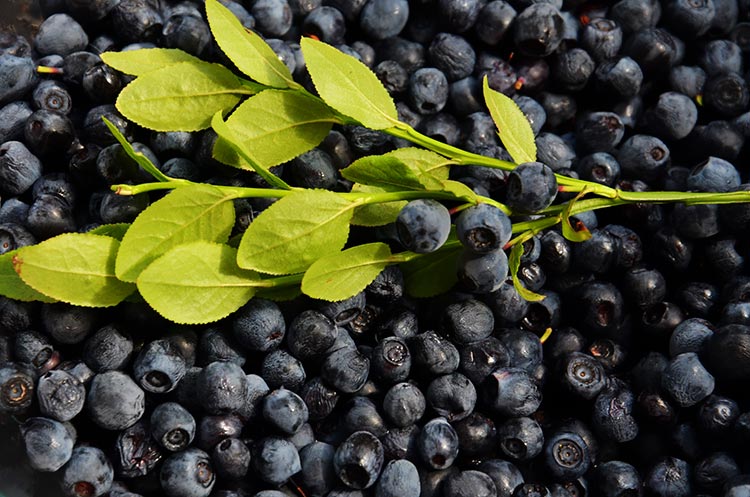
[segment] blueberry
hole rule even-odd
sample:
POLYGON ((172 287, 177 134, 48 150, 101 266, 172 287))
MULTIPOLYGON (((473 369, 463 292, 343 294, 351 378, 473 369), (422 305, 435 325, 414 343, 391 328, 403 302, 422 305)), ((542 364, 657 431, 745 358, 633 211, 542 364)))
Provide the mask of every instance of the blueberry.
POLYGON ((419 435, 417 443, 417 451, 420 457, 427 466, 433 469, 444 469, 450 467, 453 463, 458 455, 459 443, 458 436, 455 430, 448 422, 445 418, 439 417, 426 422, 419 435))
POLYGON ((750 90, 746 81, 739 75, 735 73, 723 73, 708 78, 704 88, 704 102, 707 108, 726 118, 732 118, 737 116, 747 110, 750 99, 750 90))
POLYGON ((52 370, 41 376, 37 386, 37 395, 40 411, 43 415, 63 422, 71 420, 82 411, 86 398, 86 391, 84 385, 71 374, 61 370, 52 370))
POLYGON ((494 337, 488 337, 487 339, 470 343, 461 347, 460 352, 460 362, 459 371, 472 381, 476 385, 480 385, 484 379, 496 369, 500 367, 507 367, 510 363, 510 356, 508 351, 501 341, 494 337))
POLYGON ((32 330, 26 330, 24 331, 19 331, 14 338, 13 355, 18 361, 31 366, 41 374, 46 372, 59 362, 59 355, 55 350, 45 335, 32 330))
POLYGON ((429 375, 434 375, 447 374, 455 371, 458 367, 460 359, 458 349, 449 341, 441 337, 433 331, 427 331, 412 338, 409 342, 409 348, 412 354, 412 360, 414 371, 429 375))
POLYGON ((598 62, 611 59, 617 55, 621 47, 623 36, 622 30, 617 22, 609 19, 601 18, 595 18, 585 25, 580 35, 582 47, 598 62))
POLYGON ((75 128, 73 122, 67 117, 58 113, 43 109, 35 110, 29 117, 26 122, 24 132, 25 143, 35 155, 48 157, 53 154, 68 151, 74 142, 75 136, 75 128))
POLYGON ((638 435, 639 427, 632 413, 635 399, 633 393, 625 386, 616 381, 609 384, 596 398, 594 404, 593 425, 603 435, 620 443, 633 440, 638 435))
POLYGON ((356 431, 366 431, 377 437, 382 437, 387 431, 387 427, 374 402, 367 397, 361 395, 357 395, 350 400, 344 407, 345 412, 341 421, 340 425, 346 433, 352 433, 356 431))
POLYGON ((530 460, 540 454, 542 450, 544 442, 544 437, 540 425, 530 417, 518 417, 509 419, 497 427, 497 434, 499 442, 499 447, 503 454, 509 458, 520 461, 530 460))
POLYGON ((210 328, 201 334, 198 346, 198 360, 200 364, 204 366, 217 361, 234 363, 241 367, 245 364, 246 358, 244 354, 231 339, 231 338, 218 329, 214 328, 210 328))
POLYGON ((57 13, 49 16, 42 22, 34 39, 34 47, 37 52, 43 55, 56 54, 63 56, 85 49, 88 44, 89 39, 86 33, 79 23, 69 15, 64 13, 57 13))
POLYGON ((149 42, 155 40, 161 33, 163 20, 161 14, 158 9, 146 0, 122 0, 110 11, 110 16, 114 33, 127 42, 149 42))
POLYGON ((569 91, 580 91, 585 87, 594 71, 597 65, 587 51, 582 48, 573 48, 559 54, 553 66, 554 77, 561 87, 569 91))
POLYGON ((444 73, 449 82, 453 82, 471 75, 475 64, 476 57, 475 52, 471 45, 464 37, 448 33, 439 33, 433 39, 428 48, 428 56, 432 65, 444 73))
POLYGON ((134 345, 132 340, 129 335, 122 331, 115 324, 111 324, 101 328, 84 342, 83 356, 84 360, 89 367, 96 372, 101 372, 111 370, 123 369, 129 361, 133 352, 134 345))
POLYGON ((35 391, 35 382, 36 376, 32 369, 27 366, 16 363, 5 363, 0 368, 0 411, 6 413, 19 413, 25 411, 32 403, 35 391))
POLYGON ((606 384, 606 376, 603 368, 599 361, 588 355, 578 352, 571 352, 561 358, 559 367, 561 372, 560 381, 565 388, 576 395, 586 399, 594 399, 602 390, 606 384))
POLYGON ((612 112, 593 112, 584 115, 576 123, 576 147, 584 151, 591 152, 603 151, 608 152, 612 152, 622 139, 624 135, 624 126, 619 116, 612 112))
POLYGON ((262 410, 265 420, 272 426, 286 434, 291 435, 297 432, 302 425, 307 422, 309 413, 306 405, 301 397, 290 391, 282 388, 269 392, 263 400, 263 405, 262 410))
POLYGON ((487 3, 482 7, 474 25, 474 30, 478 38, 483 42, 489 45, 496 45, 501 41, 509 30, 517 14, 516 11, 511 4, 502 0, 495 0, 487 3))
POLYGON ((502 248, 511 238, 511 225, 510 218, 504 213, 495 207, 485 203, 481 203, 461 211, 456 220, 456 229, 458 238, 464 246, 478 253, 485 253, 502 248))
POLYGON ((302 469, 298 452, 294 445, 289 441, 285 439, 276 437, 266 437, 261 440, 253 447, 252 456, 253 464, 256 472, 261 479, 273 485, 281 485, 302 469))
POLYGON ((366 297, 363 291, 345 300, 332 302, 321 301, 318 310, 325 316, 332 320, 335 325, 340 327, 351 323, 362 311, 365 307, 366 303, 366 297))
POLYGON ((620 164, 623 175, 633 178, 641 178, 645 180, 653 180, 661 176, 670 157, 670 152, 666 145, 660 140, 653 136, 636 134, 626 140, 621 146, 616 157, 620 164))
POLYGON ((449 475, 446 479, 443 485, 443 495, 446 497, 466 497, 470 496, 483 497, 493 497, 497 495, 497 489, 491 477, 482 471, 474 470, 465 470, 449 475))
POLYGON ((228 438, 239 438, 244 427, 242 419, 235 415, 207 415, 202 417, 198 423, 196 434, 195 445, 202 450, 206 451, 210 451, 221 441, 228 438))
POLYGON ((411 383, 399 383, 390 388, 387 392, 383 400, 382 407, 386 418, 394 425, 401 428, 407 427, 417 422, 424 414, 426 407, 426 401, 424 395, 418 387, 411 383))
POLYGON ((32 153, 26 147, 23 143, 16 141, 8 141, 0 145, 0 193, 11 196, 20 195, 27 191, 41 176, 42 170, 42 165, 39 159, 32 153))
POLYGON ((385 383, 395 383, 406 380, 410 374, 412 360, 410 351, 406 343, 403 339, 396 337, 387 337, 376 345, 371 354, 371 373, 373 377, 385 383))
POLYGON ((304 383, 306 376, 305 368, 299 360, 284 350, 276 350, 267 354, 261 365, 261 375, 270 388, 278 388, 282 386, 288 389, 296 391, 304 383))
POLYGON ((57 471, 71 458, 75 440, 65 425, 58 421, 43 417, 33 417, 26 420, 20 427, 20 432, 23 439, 25 451, 30 466, 37 471, 50 472, 57 471))
POLYGON ((506 197, 506 203, 512 209, 520 213, 531 213, 538 212, 550 206, 557 194, 557 182, 553 172, 548 166, 539 162, 522 163, 509 173, 506 197))
POLYGON ((228 438, 217 444, 212 453, 211 459, 217 475, 228 480, 239 480, 244 477, 248 472, 251 460, 251 455, 250 450, 244 442, 236 438, 228 438))
MULTIPOLYGON (((0 143, 22 139, 23 138, 25 121, 33 112, 29 104, 24 101, 15 101, 2 105, 3 93, 8 90, 4 87, 9 83, 0 79, 0 143)), ((24 88, 20 93, 25 93, 30 88, 24 88)), ((33 76, 32 82, 28 85, 33 86, 33 76)), ((0 55, 0 65, 2 60, 0 55)))
POLYGON ((499 459, 486 459, 476 468, 489 476, 495 484, 499 496, 502 495, 511 495, 515 489, 524 483, 524 478, 519 469, 511 462, 499 459))
POLYGON ((284 173, 289 182, 294 186, 305 188, 316 188, 333 190, 336 187, 338 179, 338 170, 334 167, 330 155, 326 152, 318 148, 313 149, 304 153, 293 159, 284 166, 284 173))
POLYGON ((646 76, 658 75, 667 73, 677 60, 677 45, 673 36, 665 29, 650 27, 644 27, 630 35, 623 44, 622 53, 636 61, 646 76))
POLYGON ((711 394, 714 388, 714 377, 705 369, 697 355, 693 352, 685 352, 674 357, 665 371, 662 381, 662 387, 681 407, 688 407, 696 404, 711 394))
POLYGON ((229 362, 216 361, 209 364, 202 370, 198 378, 197 386, 201 404, 208 413, 215 414, 235 413, 244 406, 248 380, 245 373, 239 365, 229 362))
POLYGON ((694 471, 694 480, 697 487, 712 492, 719 491, 726 484, 734 479, 740 472, 738 465, 732 457, 726 452, 715 452, 702 459, 695 464, 694 471))
POLYGON ((692 488, 690 480, 691 476, 690 467, 686 461, 673 457, 668 457, 661 460, 652 466, 644 478, 644 488, 653 495, 660 497, 686 497, 692 494, 692 488))
POLYGON ((344 36, 346 32, 346 26, 343 13, 338 9, 334 7, 326 5, 327 6, 319 6, 308 12, 302 23, 302 31, 308 36, 313 35, 322 41, 329 44, 336 45, 344 42, 344 36))
POLYGON ((537 410, 541 404, 542 396, 538 386, 530 375, 521 368, 504 367, 496 370, 483 381, 482 388, 483 399, 494 411, 506 416, 528 416, 537 410))
POLYGON ((290 29, 292 25, 292 12, 287 0, 261 0, 253 3, 250 10, 256 22, 256 29, 266 36, 271 37, 280 37, 286 34, 290 29))
MULTIPOLYGON (((576 154, 569 143, 561 137, 553 133, 547 132, 538 133, 536 140, 538 149, 537 157, 539 161, 549 166, 554 171, 560 171, 566 169, 570 169, 576 158, 576 154)), ((520 101, 522 97, 516 97, 520 101)))
POLYGON ((418 471, 415 465, 411 462, 405 459, 389 461, 384 467, 375 488, 375 497, 397 497, 407 495, 418 495, 421 489, 418 471))
POLYGON ((719 436, 729 434, 735 422, 740 415, 740 411, 737 402, 730 398, 714 394, 705 399, 701 404, 699 408, 697 417, 699 427, 712 436, 719 436))
POLYGON ((52 80, 44 80, 39 82, 32 92, 32 101, 36 109, 43 109, 67 115, 72 111, 72 99, 70 94, 63 84, 52 80))
POLYGON ((711 323, 699 318, 689 318, 684 321, 675 327, 670 337, 669 346, 669 353, 672 358, 683 353, 690 352, 701 353, 714 333, 711 323))
POLYGON ((42 325, 45 331, 57 342, 63 344, 74 344, 79 343, 87 337, 96 323, 97 317, 96 311, 88 308, 74 306, 62 303, 57 303, 53 304, 43 304, 41 312, 42 325))
POLYGON ((423 67, 413 72, 410 77, 408 87, 408 95, 411 106, 419 113, 425 115, 434 114, 440 112, 445 106, 447 102, 449 93, 449 84, 445 74, 440 70, 434 67, 423 67))
POLYGON ((209 27, 205 21, 199 17, 187 14, 173 14, 167 18, 163 25, 161 33, 164 45, 169 48, 179 49, 183 51, 198 57, 204 56, 211 51, 212 44, 211 33, 209 27))
POLYGON ((162 339, 152 341, 145 345, 134 360, 133 367, 134 377, 144 390, 154 393, 164 393, 172 391, 185 374, 186 370, 185 360, 174 345, 167 340, 162 339))
POLYGON ((499 321, 510 323, 517 323, 526 315, 530 304, 518 294, 511 280, 507 278, 497 290, 493 292, 486 297, 495 317, 499 321))
POLYGON ((589 469, 591 462, 589 450, 583 439, 577 434, 571 432, 557 431, 546 440, 544 448, 544 459, 546 466, 552 477, 558 480, 573 480, 581 476, 589 469))
POLYGON ((142 420, 118 433, 115 445, 115 451, 117 455, 117 474, 129 478, 142 477, 152 472, 162 460, 163 454, 157 442, 152 438, 146 421, 142 420))
MULTIPOLYGON (((510 366, 523 369, 529 372, 533 371, 542 361, 543 357, 542 350, 542 345, 538 336, 531 332, 519 329, 511 328, 504 329, 497 334, 500 341, 505 347, 508 352, 510 366)), ((552 300, 551 295, 548 300, 552 300)))
POLYGON ((723 192, 734 191, 740 186, 741 180, 738 172, 732 163, 716 157, 710 157, 696 166, 691 170, 687 180, 687 185, 690 190, 712 192, 723 192))
POLYGON ((114 474, 112 466, 105 454, 97 447, 80 445, 74 448, 71 456, 67 463, 60 469, 61 490, 66 497, 97 497, 109 491, 114 479, 114 474))
POLYGON ((507 256, 503 250, 499 249, 490 252, 478 253, 468 250, 462 250, 457 262, 457 277, 460 284, 467 291, 478 294, 488 294, 496 291, 502 286, 508 275, 508 261, 507 256))
POLYGON ((143 390, 127 375, 119 371, 108 371, 97 374, 92 380, 87 394, 86 403, 89 415, 96 425, 109 430, 121 430, 131 426, 143 416, 145 409, 145 395, 143 390))
POLYGON ((181 404, 174 402, 165 402, 155 407, 151 413, 150 420, 150 428, 152 437, 164 448, 172 452, 176 452, 184 449, 191 443, 195 436, 196 428, 196 423, 194 418, 181 404))
POLYGON ((693 129, 698 119, 698 109, 691 99, 686 95, 676 92, 665 92, 660 95, 654 107, 647 109, 643 117, 646 128, 650 130, 655 134, 666 139, 677 140, 687 137, 693 129))
POLYGON ((344 348, 333 351, 326 356, 321 367, 321 377, 332 386, 338 390, 345 393, 353 393, 362 388, 367 380, 369 374, 370 362, 368 358, 356 349, 344 348))
POLYGON ((130 195, 126 196, 110 191, 104 194, 100 205, 99 216, 104 224, 128 223, 132 223, 139 214, 149 206, 149 200, 147 195, 143 194, 130 195))
POLYGON ((695 38, 705 33, 710 27, 716 12, 713 0, 705 0, 697 2, 692 2, 684 0, 676 0, 667 4, 664 13, 664 19, 669 27, 677 34, 682 36, 687 39, 695 38))
POLYGON ((459 373, 451 373, 451 374, 440 376, 432 380, 429 385, 425 394, 426 399, 430 406, 437 414, 446 418, 449 422, 461 420, 468 416, 474 409, 477 399, 476 389, 471 381, 463 375, 459 373))
POLYGON ((336 448, 329 444, 319 441, 315 441, 304 447, 299 451, 301 470, 297 481, 306 489, 312 493, 323 495, 333 489, 337 482, 337 480, 333 465, 333 460, 336 448))
POLYGON ((323 355, 333 344, 336 338, 337 333, 335 324, 330 319, 320 312, 313 310, 306 310, 297 315, 290 324, 286 338, 289 349, 294 356, 303 361, 323 355))
POLYGON ((564 25, 564 21, 558 9, 550 3, 532 3, 517 15, 513 24, 513 40, 520 51, 525 55, 536 57, 541 57, 549 55, 556 50, 562 40, 564 25))
POLYGON ((673 67, 670 71, 669 76, 670 85, 674 91, 679 92, 691 98, 702 95, 704 86, 706 81, 706 74, 702 67, 681 65, 673 67))
POLYGON ((160 471, 159 479, 163 490, 170 497, 208 497, 216 481, 216 476, 208 454, 196 448, 188 448, 169 457, 165 460, 160 471))

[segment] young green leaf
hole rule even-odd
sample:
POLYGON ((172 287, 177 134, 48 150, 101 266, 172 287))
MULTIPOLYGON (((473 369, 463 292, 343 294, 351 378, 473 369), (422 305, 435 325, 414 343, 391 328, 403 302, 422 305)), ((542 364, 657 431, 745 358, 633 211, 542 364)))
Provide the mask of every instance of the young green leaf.
POLYGON ((18 250, 12 259, 14 269, 24 282, 35 290, 53 299, 76 305, 90 307, 108 307, 118 304, 135 290, 135 285, 119 280, 114 271, 116 257, 120 242, 111 237, 81 233, 67 233, 46 240, 38 244, 24 247, 18 250))
POLYGON ((220 243, 226 242, 235 221, 235 213, 231 195, 213 186, 205 184, 177 188, 161 199, 155 202, 140 214, 133 223, 123 238, 116 264, 116 275, 124 281, 134 282, 142 270, 157 258, 175 246, 198 240, 202 240, 220 243))
POLYGON ((501 93, 490 88, 486 76, 483 81, 483 90, 485 101, 491 116, 497 127, 499 136, 503 144, 515 162, 519 164, 536 161, 536 147, 534 133, 526 116, 512 99, 501 93))
POLYGON ((509 265, 509 272, 512 278, 514 287, 520 296, 526 300, 534 302, 543 300, 545 297, 530 290, 529 290, 523 285, 518 277, 518 272, 520 265, 522 255, 524 250, 523 243, 517 243, 512 246, 508 259, 509 265))
POLYGON ((283 197, 264 210, 250 225, 242 238, 238 252, 238 265, 243 268, 256 270, 263 273, 279 275, 303 272, 315 261, 321 257, 341 250, 348 238, 349 224, 354 208, 357 204, 349 201, 332 192, 324 190, 303 190, 283 197))
POLYGON ((585 186, 584 189, 574 198, 568 202, 562 214, 561 227, 563 236, 567 239, 574 242, 582 242, 591 238, 591 233, 586 226, 581 223, 581 227, 574 228, 570 220, 571 210, 574 204, 588 192, 585 186))
POLYGON ((395 105, 387 91, 372 71, 359 61, 329 45, 311 38, 303 37, 300 42, 306 65, 316 89, 323 100, 333 108, 364 126, 376 130, 390 128, 399 122, 395 105))
POLYGON ((386 154, 366 156, 356 160, 347 167, 341 170, 341 175, 348 180, 362 184, 381 188, 386 191, 422 190, 426 188, 412 169, 398 158, 391 155, 386 154))
POLYGON ((202 324, 219 320, 234 312, 252 298, 260 281, 259 275, 253 271, 241 269, 236 264, 236 250, 226 245, 202 241, 195 241, 174 247, 147 267, 139 276, 137 282, 139 292, 147 303, 165 318, 180 324, 202 324))
POLYGON ((208 22, 212 33, 216 42, 224 53, 236 66, 240 71, 261 84, 272 87, 285 88, 289 87, 294 88, 300 87, 294 80, 289 70, 267 43, 256 33, 245 28, 231 11, 225 7, 217 0, 206 0, 205 5, 208 22))
MULTIPOLYGON (((399 200, 389 202, 361 205, 355 208, 350 224, 361 226, 380 226, 394 222, 402 208, 407 204, 407 200, 399 200)), ((385 189, 377 187, 355 183, 352 188, 351 192, 372 193, 386 193, 385 189)))
POLYGON ((281 189, 291 189, 291 187, 282 179, 274 174, 267 168, 260 164, 248 147, 238 140, 234 132, 221 117, 221 111, 217 112, 212 120, 211 126, 217 134, 222 142, 244 159, 244 163, 249 164, 251 168, 263 178, 271 187, 275 187, 281 189))
POLYGON ((409 166, 417 175, 422 183, 427 184, 423 176, 428 176, 437 180, 443 180, 448 179, 451 165, 456 163, 443 156, 429 150, 415 147, 403 147, 384 154, 395 157, 409 166))
MULTIPOLYGON (((319 100, 299 92, 276 90, 266 90, 246 100, 232 113, 226 121, 236 139, 236 143, 241 143, 247 150, 252 151, 252 158, 262 166, 268 168, 290 160, 318 145, 327 135, 334 123, 341 122, 331 109, 319 100)), ((239 156, 226 140, 217 140, 212 153, 216 159, 226 164, 244 169, 250 169, 250 164, 239 156)))
POLYGON ((355 246, 341 252, 335 253, 322 257, 312 264, 305 273, 301 285, 302 292, 313 298, 330 301, 337 301, 344 300, 355 295, 366 288, 389 263, 392 255, 389 246, 383 243, 378 242, 355 246))
POLYGON ((125 234, 132 224, 129 223, 117 223, 113 224, 104 224, 99 226, 87 232, 91 234, 106 236, 109 236, 118 240, 121 242, 125 234))
POLYGON ((248 83, 241 80, 228 69, 220 65, 201 61, 202 62, 182 62, 145 73, 126 86, 120 93, 116 102, 117 109, 128 119, 146 128, 158 131, 196 131, 208 128, 212 117, 218 111, 228 111, 235 107, 243 95, 256 93, 260 88, 252 88, 248 83))
POLYGON ((125 137, 115 125, 105 117, 101 117, 107 127, 129 157, 133 159, 143 170, 147 172, 158 181, 168 181, 171 179, 167 176, 152 163, 151 160, 142 153, 135 150, 125 137))
POLYGON ((466 185, 458 181, 450 180, 444 180, 442 183, 442 190, 450 193, 467 202, 476 203, 478 200, 476 193, 466 185))
POLYGON ((56 300, 38 292, 26 284, 16 272, 13 266, 13 258, 18 251, 11 251, 0 256, 0 295, 13 299, 21 301, 31 301, 54 302, 56 300))
POLYGON ((404 275, 406 292, 411 296, 421 298, 431 297, 445 292, 451 289, 457 281, 457 262, 462 249, 460 245, 445 246, 434 252, 422 255, 400 265, 404 275))
POLYGON ((100 55, 101 59, 109 66, 125 74, 136 76, 140 76, 151 71, 163 68, 170 65, 182 62, 201 62, 200 59, 190 54, 179 49, 163 48, 147 48, 118 52, 105 52, 100 55))

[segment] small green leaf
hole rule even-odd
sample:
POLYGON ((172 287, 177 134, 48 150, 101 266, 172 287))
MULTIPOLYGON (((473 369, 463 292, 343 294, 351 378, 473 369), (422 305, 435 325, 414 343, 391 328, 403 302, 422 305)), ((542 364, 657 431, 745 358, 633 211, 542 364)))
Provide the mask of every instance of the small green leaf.
POLYGON ((101 117, 107 127, 129 157, 133 159, 143 170, 147 172, 158 181, 168 181, 171 179, 167 176, 152 163, 151 160, 142 153, 135 150, 125 137, 115 125, 105 117, 101 117))
POLYGON ((452 180, 444 180, 442 183, 442 190, 450 193, 467 202, 476 203, 478 200, 476 193, 466 185, 460 182, 452 180))
POLYGON ((543 300, 545 297, 530 290, 529 290, 523 285, 518 277, 518 272, 520 265, 521 258, 523 254, 523 243, 519 242, 512 246, 509 256, 509 272, 512 278, 514 287, 520 296, 526 300, 534 302, 543 300))
POLYGON ((165 318, 180 324, 203 324, 219 320, 233 313, 253 297, 260 280, 258 273, 236 267, 236 250, 226 245, 202 241, 196 241, 174 247, 149 265, 139 276, 137 282, 139 292, 147 303, 165 318))
POLYGON ((450 168, 455 162, 450 160, 443 156, 428 150, 415 147, 403 147, 387 153, 386 155, 395 157, 409 166, 417 175, 422 183, 427 185, 424 176, 428 176, 437 180, 443 180, 448 179, 450 168))
POLYGON ((236 137, 233 130, 224 121, 221 116, 221 111, 217 112, 212 120, 211 126, 224 144, 243 158, 245 163, 249 164, 251 168, 257 173, 272 187, 283 189, 291 189, 291 187, 282 179, 271 172, 265 167, 261 165, 250 150, 240 141, 236 137))
POLYGON ((81 233, 67 233, 46 240, 38 244, 20 248, 13 258, 14 269, 25 283, 37 291, 53 299, 76 305, 90 307, 108 307, 118 304, 135 290, 135 285, 121 281, 114 275, 115 259, 121 242, 111 237, 81 233))
POLYGON ((399 159, 387 154, 366 156, 356 160, 347 167, 341 170, 342 176, 351 181, 381 188, 386 191, 425 190, 424 186, 412 169, 399 159))
POLYGON ((271 48, 258 34, 245 28, 231 11, 225 7, 217 0, 206 0, 205 5, 209 25, 216 42, 224 53, 236 66, 239 70, 254 80, 266 86, 283 88, 300 86, 294 80, 288 69, 271 48))
POLYGON ((575 198, 571 199, 567 204, 562 214, 561 227, 563 236, 568 240, 575 242, 582 242, 591 238, 591 233, 586 226, 581 223, 581 227, 577 229, 573 227, 570 221, 571 210, 574 204, 588 192, 585 186, 582 191, 578 193, 575 198))
MULTIPOLYGON (((299 92, 276 90, 266 90, 246 100, 230 115, 226 122, 231 129, 236 143, 240 143, 248 150, 252 152, 252 158, 260 165, 267 168, 283 163, 317 146, 327 135, 333 124, 340 121, 329 107, 319 100, 299 92)), ((251 165, 245 160, 229 145, 228 140, 217 140, 212 153, 216 159, 226 164, 244 169, 250 169, 251 165)))
POLYGON ((445 246, 434 252, 422 255, 400 265, 404 275, 406 292, 413 297, 423 298, 435 296, 450 290, 457 283, 457 262, 462 250, 460 245, 445 246))
POLYGON ((201 184, 176 189, 141 212, 123 238, 116 264, 117 276, 124 281, 134 282, 142 270, 157 258, 173 247, 189 242, 200 240, 222 243, 227 241, 235 220, 235 214, 232 196, 211 185, 201 184))
POLYGON ((503 144, 515 162, 519 164, 536 161, 536 147, 534 133, 526 116, 512 99, 501 93, 490 88, 486 76, 483 81, 483 89, 485 101, 491 116, 498 129, 498 134, 503 144))
POLYGON ((392 255, 389 246, 383 243, 376 242, 353 247, 341 252, 322 257, 312 264, 305 273, 301 285, 302 292, 313 298, 330 301, 337 301, 344 300, 353 296, 365 289, 388 265, 392 255))
POLYGON ((105 52, 100 55, 101 59, 109 66, 125 74, 136 76, 140 76, 151 71, 163 68, 170 65, 182 62, 202 62, 197 58, 190 54, 179 49, 163 48, 148 48, 118 52, 105 52))
MULTIPOLYGON (((381 226, 395 221, 400 211, 408 203, 404 199, 395 201, 363 205, 356 207, 350 223, 354 225, 363 226, 381 226)), ((352 188, 351 192, 372 193, 386 193, 385 189, 377 187, 355 183, 352 188)))
POLYGON ((240 267, 256 270, 263 273, 279 275, 303 272, 316 260, 326 255, 341 250, 348 239, 349 225, 355 204, 330 191, 322 190, 303 190, 283 197, 264 210, 250 225, 243 236, 238 250, 238 263, 240 267))
POLYGON ((13 258, 17 252, 16 250, 0 255, 0 295, 13 299, 21 301, 31 301, 54 302, 56 300, 38 292, 26 284, 15 271, 13 264, 13 258))
POLYGON ((220 65, 201 61, 202 62, 182 62, 148 72, 137 78, 121 91, 116 102, 117 109, 128 119, 146 128, 158 131, 198 131, 209 127, 213 115, 219 111, 228 111, 237 105, 242 95, 255 93, 258 89, 252 90, 228 69, 220 65))
POLYGON ((106 224, 98 226, 91 230, 87 233, 98 235, 107 236, 117 239, 121 242, 125 234, 132 224, 128 223, 116 223, 114 224, 106 224))
POLYGON ((300 42, 307 68, 320 97, 329 105, 344 115, 350 117, 364 126, 376 130, 390 128, 399 122, 395 105, 387 91, 372 71, 359 61, 329 45, 304 36, 300 42))

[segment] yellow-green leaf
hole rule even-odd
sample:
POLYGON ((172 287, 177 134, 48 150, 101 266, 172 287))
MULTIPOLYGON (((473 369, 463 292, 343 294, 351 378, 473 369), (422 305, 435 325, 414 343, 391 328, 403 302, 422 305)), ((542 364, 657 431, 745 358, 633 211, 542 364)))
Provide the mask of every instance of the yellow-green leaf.
POLYGON ((499 136, 504 146, 515 162, 519 164, 536 161, 536 147, 534 133, 526 116, 512 99, 501 93, 490 88, 486 76, 483 81, 483 89, 485 101, 491 116, 497 127, 499 136))
POLYGON ((190 54, 179 49, 165 48, 145 48, 143 49, 132 50, 121 52, 108 52, 102 53, 100 57, 106 64, 123 73, 135 76, 139 76, 154 70, 163 68, 170 65, 182 62, 202 62, 198 58, 190 54))
POLYGON ((520 263, 524 248, 523 247, 523 243, 519 242, 512 246, 508 259, 509 269, 510 276, 511 275, 514 287, 520 296, 526 300, 534 302, 543 300, 545 296, 536 293, 526 288, 520 280, 518 276, 518 271, 520 267, 520 263))
POLYGON ((406 292, 413 297, 425 298, 441 294, 451 289, 457 281, 457 262, 462 249, 458 243, 450 246, 445 246, 435 252, 421 255, 407 262, 400 265, 404 275, 406 292))
POLYGON ((13 264, 13 258, 17 252, 16 250, 0 255, 0 295, 13 299, 23 301, 31 301, 54 302, 56 300, 38 292, 26 284, 15 271, 13 264))
MULTIPOLYGON (((355 208, 353 216, 350 222, 354 225, 361 226, 380 226, 394 222, 402 208, 407 204, 407 200, 395 200, 397 201, 361 205, 355 208)), ((355 183, 352 188, 352 192, 371 193, 384 193, 387 191, 383 188, 355 183)))

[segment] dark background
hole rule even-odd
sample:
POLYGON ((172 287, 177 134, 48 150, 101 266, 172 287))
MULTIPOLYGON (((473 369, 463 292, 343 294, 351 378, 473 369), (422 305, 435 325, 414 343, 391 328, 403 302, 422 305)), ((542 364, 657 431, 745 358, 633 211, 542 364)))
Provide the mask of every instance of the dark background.
POLYGON ((32 34, 40 21, 39 11, 34 0, 0 0, 0 31, 8 31, 24 35, 30 40, 32 34))

